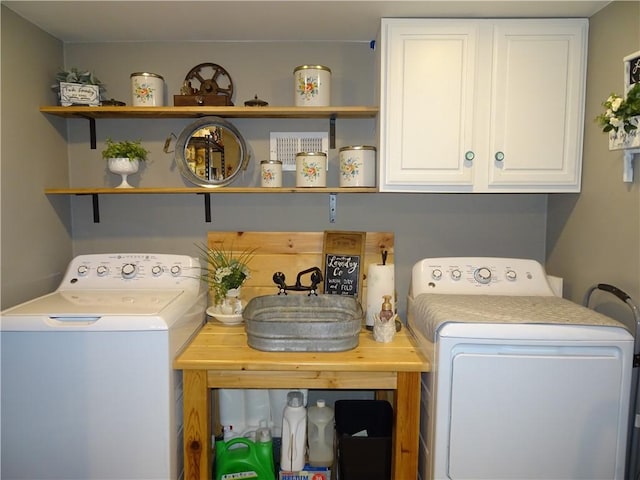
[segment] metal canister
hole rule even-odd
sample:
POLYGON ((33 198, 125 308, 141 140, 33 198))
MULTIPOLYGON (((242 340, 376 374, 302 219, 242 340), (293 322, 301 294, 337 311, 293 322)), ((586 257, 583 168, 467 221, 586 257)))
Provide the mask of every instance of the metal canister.
POLYGON ((278 160, 262 160, 261 163, 261 186, 269 188, 272 187, 282 187, 282 162, 278 160))
POLYGON ((164 78, 160 75, 154 73, 144 72, 136 72, 131 74, 132 106, 164 106, 164 78))
POLYGON ((326 179, 327 157, 326 153, 322 152, 298 152, 296 155, 296 187, 326 187, 326 179))
POLYGON ((376 149, 374 146, 362 145, 356 146, 348 146, 340 148, 339 153, 339 183, 340 187, 371 187, 376 186, 376 149))
POLYGON ((300 65, 294 69, 294 106, 330 106, 331 92, 331 71, 328 67, 320 65, 300 65))

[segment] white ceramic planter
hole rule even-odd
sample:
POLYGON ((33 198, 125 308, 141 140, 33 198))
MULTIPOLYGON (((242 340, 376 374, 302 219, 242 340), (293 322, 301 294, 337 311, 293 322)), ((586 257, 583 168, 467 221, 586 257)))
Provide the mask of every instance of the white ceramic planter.
POLYGON ((135 188, 127 182, 128 175, 137 173, 139 168, 139 159, 119 158, 108 158, 108 167, 109 171, 115 174, 121 175, 122 181, 116 188, 135 188))

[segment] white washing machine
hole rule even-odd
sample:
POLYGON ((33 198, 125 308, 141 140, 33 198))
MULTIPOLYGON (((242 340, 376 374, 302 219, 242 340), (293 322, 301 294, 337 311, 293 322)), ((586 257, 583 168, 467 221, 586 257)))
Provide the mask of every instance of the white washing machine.
POLYGON ((408 303, 408 325, 431 360, 433 369, 423 377, 419 476, 423 479, 526 480, 596 480, 624 478, 627 426, 634 345, 634 338, 622 323, 554 295, 541 264, 532 260, 497 258, 427 258, 414 265, 408 303))
POLYGON ((172 368, 173 359, 205 321, 206 289, 200 280, 201 270, 198 259, 180 255, 146 254, 79 255, 70 264, 60 286, 54 292, 8 309, 1 314, 1 479, 153 480, 182 478, 182 374, 172 368))

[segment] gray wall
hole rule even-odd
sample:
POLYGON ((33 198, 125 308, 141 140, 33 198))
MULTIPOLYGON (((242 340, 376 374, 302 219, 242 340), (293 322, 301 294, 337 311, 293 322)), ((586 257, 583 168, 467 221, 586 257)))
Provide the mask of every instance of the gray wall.
MULTIPOLYGON (((582 191, 581 195, 550 195, 548 213, 547 266, 549 271, 565 278, 565 296, 580 303, 590 286, 597 283, 610 283, 624 290, 640 303, 640 171, 635 172, 634 183, 622 183, 623 152, 608 150, 608 138, 593 120, 603 109, 601 103, 613 92, 623 94, 623 57, 640 49, 640 2, 614 2, 591 18, 590 24, 586 111, 582 191)), ((633 320, 629 309, 610 295, 593 295, 593 306, 624 321, 633 320)), ((636 156, 636 170, 640 169, 636 156)))
MULTIPOLYGON (((27 221, 31 229, 40 230, 31 247, 25 242, 15 241, 3 247, 3 260, 23 258, 30 269, 37 268, 53 276, 60 268, 37 266, 30 250, 50 247, 44 229, 35 225, 44 221, 73 226, 68 233, 72 239, 63 245, 51 246, 63 263, 69 260, 69 248, 76 254, 112 251, 198 253, 195 244, 205 241, 207 231, 265 230, 278 231, 369 230, 395 232, 397 277, 400 314, 404 313, 411 266, 424 256, 477 255, 528 257, 543 261, 545 257, 547 194, 482 195, 450 194, 338 194, 337 223, 330 223, 327 194, 214 194, 212 198, 213 222, 205 224, 202 196, 191 195, 104 195, 100 197, 101 223, 93 223, 90 197, 48 198, 41 191, 47 186, 95 187, 116 185, 117 178, 108 172, 99 154, 105 139, 141 138, 151 151, 150 162, 130 180, 138 186, 186 186, 175 167, 172 154, 162 153, 163 141, 172 133, 177 134, 193 120, 98 120, 98 150, 89 150, 88 123, 83 120, 62 120, 38 113, 38 104, 56 102, 48 87, 56 69, 40 74, 39 101, 14 106, 7 112, 22 131, 31 131, 35 124, 49 128, 62 122, 57 132, 68 139, 68 149, 63 151, 58 137, 40 139, 32 147, 47 153, 47 166, 69 170, 68 178, 29 178, 32 198, 19 213, 8 209, 3 186, 3 224, 7 213, 16 221, 37 213, 46 217, 43 221, 27 221), (65 210, 52 208, 51 203, 70 201, 72 222, 61 221, 65 210), (25 121, 17 121, 19 111, 30 116, 25 121)), ((108 87, 107 96, 130 102, 130 73, 145 70, 164 75, 170 104, 186 73, 198 63, 213 62, 222 65, 233 78, 235 90, 234 101, 238 105, 257 94, 274 106, 292 104, 292 69, 301 63, 320 63, 332 67, 332 95, 334 104, 375 105, 375 56, 367 44, 355 43, 177 43, 64 44, 64 66, 92 69, 108 87)), ((232 120, 248 141, 254 157, 246 173, 235 185, 258 185, 258 161, 268 157, 269 131, 316 131, 329 129, 327 120, 232 120)), ((374 119, 337 121, 337 146, 375 143, 374 119)), ((3 292, 11 290, 21 294, 3 295, 3 308, 41 292, 27 284, 30 274, 19 269, 7 270, 3 261, 3 292)), ((4 48, 32 69, 41 66, 26 49, 26 42, 10 38, 3 25, 3 68, 6 60, 4 48)), ((329 185, 337 185, 337 150, 330 151, 329 185)), ((3 182, 13 185, 25 179, 19 173, 6 171, 3 163, 3 182)), ((2 131, 2 145, 18 151, 20 145, 2 131)), ((61 49, 56 39, 47 39, 47 48, 61 49)), ((7 194, 10 199, 19 194, 17 186, 7 194)), ((294 184, 289 172, 284 184, 294 184)), ((61 61, 59 53, 50 61, 61 61)))
POLYGON ((6 307, 52 290, 58 283, 71 257, 72 239, 69 198, 48 198, 42 193, 46 186, 66 186, 68 182, 68 170, 65 120, 45 117, 38 111, 39 105, 52 103, 52 96, 49 86, 63 60, 63 48, 60 42, 2 6, 1 11, 1 120, 2 124, 1 141, 1 262, 1 306, 6 307))

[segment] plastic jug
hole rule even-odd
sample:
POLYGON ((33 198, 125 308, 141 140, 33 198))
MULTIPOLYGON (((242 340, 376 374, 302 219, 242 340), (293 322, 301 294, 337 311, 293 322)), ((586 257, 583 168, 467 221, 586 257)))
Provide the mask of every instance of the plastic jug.
POLYGON ((302 392, 296 391, 288 392, 287 399, 287 403, 283 413, 282 439, 280 469, 286 471, 299 471, 303 470, 305 463, 305 449, 306 441, 307 413, 303 401, 303 396, 302 392))
POLYGON ((215 442, 215 459, 216 469, 215 480, 221 480, 225 478, 255 478, 259 480, 275 480, 275 467, 273 457, 273 450, 272 439, 268 428, 261 428, 256 433, 256 443, 246 438, 236 438, 229 441, 219 440, 215 442))
POLYGON ((318 467, 325 467, 332 466, 333 462, 334 448, 334 412, 332 408, 326 405, 325 400, 317 400, 316 406, 309 407, 308 412, 308 462, 311 466, 318 467))

